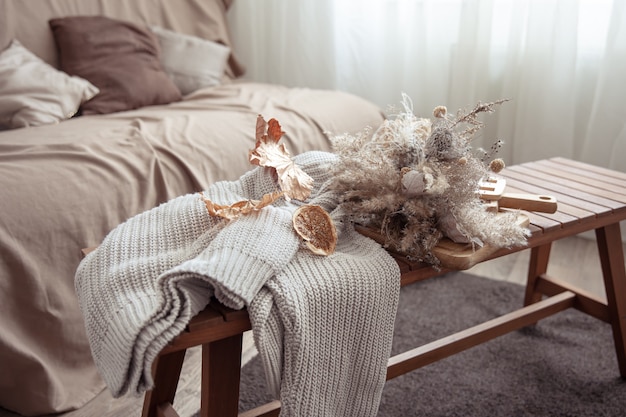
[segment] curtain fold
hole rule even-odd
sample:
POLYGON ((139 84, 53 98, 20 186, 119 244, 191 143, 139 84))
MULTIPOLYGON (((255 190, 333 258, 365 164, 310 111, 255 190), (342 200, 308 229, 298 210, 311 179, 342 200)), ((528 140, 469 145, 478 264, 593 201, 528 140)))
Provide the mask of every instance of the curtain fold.
POLYGON ((488 148, 498 139, 502 140, 501 156, 510 164, 557 156, 563 156, 626 172, 626 2, 619 0, 238 0, 232 5, 230 15, 236 52, 247 68, 247 78, 286 85, 344 90, 367 98, 391 113, 399 105, 402 92, 410 95, 417 116, 429 117, 435 105, 446 105, 450 111, 471 107, 479 101, 509 100, 492 115, 484 116, 486 126, 472 146, 488 148))
POLYGON ((626 171, 626 2, 615 0, 612 6, 611 18, 606 43, 606 49, 599 67, 596 85, 590 92, 589 122, 585 125, 585 134, 581 154, 584 159, 592 163, 611 167, 626 171))

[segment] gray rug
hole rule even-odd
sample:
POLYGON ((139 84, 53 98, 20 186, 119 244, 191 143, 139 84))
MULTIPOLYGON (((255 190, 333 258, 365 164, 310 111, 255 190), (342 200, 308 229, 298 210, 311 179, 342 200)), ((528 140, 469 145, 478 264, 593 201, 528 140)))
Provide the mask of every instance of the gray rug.
MULTIPOLYGON (((626 381, 619 376, 610 326, 574 310, 568 310, 540 322, 537 326, 514 332, 386 382, 379 411, 379 417, 445 416, 626 416, 626 381)), ((454 273, 402 288, 393 344, 394 354, 423 344, 511 311, 522 305, 523 287, 515 284, 490 280, 463 273, 454 273)), ((246 410, 271 400, 266 394, 263 373, 259 359, 255 358, 243 368, 239 409, 246 410)))

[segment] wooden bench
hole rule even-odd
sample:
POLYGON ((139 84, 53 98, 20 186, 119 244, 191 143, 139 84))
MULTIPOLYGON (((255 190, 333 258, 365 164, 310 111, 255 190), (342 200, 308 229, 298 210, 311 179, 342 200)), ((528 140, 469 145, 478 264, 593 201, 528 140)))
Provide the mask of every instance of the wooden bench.
MULTIPOLYGON (((612 327, 619 374, 626 379, 626 277, 619 222, 626 219, 626 174, 561 158, 555 158, 506 168, 501 174, 507 178, 507 191, 537 194, 548 194, 556 197, 560 205, 555 214, 529 213, 532 235, 527 243, 531 251, 524 307, 503 316, 390 358, 388 364, 387 380, 393 378, 522 327, 533 324, 541 319, 569 308, 575 308, 603 321, 610 323, 612 327), (606 303, 584 291, 546 274, 552 242, 590 230, 595 230, 607 299, 606 303)), ((202 345, 201 417, 225 417, 238 415, 238 405, 241 359, 242 334, 251 328, 247 312, 228 309, 216 302, 211 302, 207 308, 190 321, 187 329, 164 349, 154 364, 155 388, 145 394, 143 417, 170 417, 179 416, 172 406, 186 348, 202 345)), ((404 258, 395 256, 402 272, 402 285, 406 285, 444 273, 424 264, 407 262, 404 258)), ((275 401, 240 415, 241 417, 264 416, 278 416, 281 402, 275 401)), ((527 248, 516 248, 508 250, 498 250, 486 258, 490 259, 506 255, 527 248)))

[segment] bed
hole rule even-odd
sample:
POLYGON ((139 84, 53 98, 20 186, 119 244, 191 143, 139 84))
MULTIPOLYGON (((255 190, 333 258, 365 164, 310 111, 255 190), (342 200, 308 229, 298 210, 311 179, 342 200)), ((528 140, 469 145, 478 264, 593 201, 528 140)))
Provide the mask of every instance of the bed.
MULTIPOLYGON (((378 126, 384 117, 380 109, 368 101, 344 92, 270 85, 246 80, 228 31, 226 16, 230 0, 48 0, 35 2, 0 0, 0 123, 0 253, 0 407, 25 415, 40 415, 78 409, 105 388, 92 359, 74 289, 74 273, 80 261, 80 249, 98 244, 111 229, 130 217, 181 195, 196 192, 219 180, 234 180, 250 169, 247 151, 254 146, 256 115, 278 119, 286 133, 283 140, 291 154, 330 149, 329 134, 359 132, 366 126, 378 126), (130 29, 132 43, 143 53, 158 44, 151 57, 159 60, 160 66, 152 66, 148 77, 129 59, 103 72, 114 59, 98 64, 101 78, 123 69, 122 82, 132 82, 130 97, 108 95, 108 82, 70 74, 83 74, 69 62, 77 49, 86 53, 79 41, 100 42, 103 38, 110 40, 130 29), (166 52, 174 65, 176 57, 193 57, 202 68, 211 67, 212 74, 199 74, 196 80, 180 79, 165 59, 166 52), (25 77, 26 64, 13 65, 5 53, 12 47, 39 69, 25 77), (134 87, 153 76, 149 94, 167 96, 142 102, 134 87), (210 41, 208 53, 215 53, 215 61, 202 62, 201 41, 210 41), (182 49, 167 43, 167 36, 193 44, 182 49), (70 24, 77 15, 82 23, 78 29, 70 24), (54 69, 54 78, 47 82, 39 70, 47 75, 54 69), (103 97, 109 100, 100 106, 90 106, 103 97), (87 36, 77 36, 75 30, 87 31, 87 36), (132 28, 140 28, 140 42, 132 28), (64 83, 78 90, 68 92, 64 83), (36 87, 54 89, 41 93, 36 87)), ((104 54, 99 49, 90 62, 95 65, 104 54)))

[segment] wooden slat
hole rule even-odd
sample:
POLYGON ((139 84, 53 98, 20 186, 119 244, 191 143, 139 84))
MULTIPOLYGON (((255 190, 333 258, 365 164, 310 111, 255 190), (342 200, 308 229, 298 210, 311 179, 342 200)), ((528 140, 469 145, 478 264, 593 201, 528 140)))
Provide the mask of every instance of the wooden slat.
POLYGON ((187 327, 189 331, 197 331, 203 329, 212 327, 220 324, 225 321, 222 315, 219 311, 212 308, 211 303, 205 307, 205 309, 192 318, 189 323, 187 327))
MULTIPOLYGON (((617 192, 622 194, 626 192, 626 179, 621 179, 604 175, 603 174, 580 167, 560 163, 553 160, 542 160, 541 164, 573 175, 577 177, 585 177, 598 182, 599 187, 607 185, 615 189, 614 187, 618 187, 617 192)), ((610 189, 609 187, 604 189, 610 189)))
POLYGON ((526 326, 565 309, 572 307, 576 294, 569 292, 565 292, 513 312, 449 336, 392 357, 388 362, 387 379, 391 379, 416 369, 447 357, 512 331, 526 326))
MULTIPOLYGON (((545 233, 557 230, 562 229, 562 223, 548 218, 538 214, 537 213, 522 211, 529 219, 531 224, 542 229, 544 233, 545 233)), ((502 209, 503 211, 507 211, 509 209, 502 209)))
POLYGON ((196 346, 206 343, 227 338, 246 331, 251 330, 251 326, 249 318, 246 313, 244 318, 243 314, 239 319, 228 322, 224 321, 220 324, 196 330, 192 332, 183 332, 164 348, 161 353, 170 353, 196 346))
POLYGON ((520 173, 528 178, 528 183, 538 183, 547 189, 562 193, 571 195, 576 198, 605 206, 611 208, 612 210, 625 208, 624 203, 604 196, 597 190, 572 182, 568 183, 564 180, 559 180, 547 178, 525 165, 506 167, 507 173, 511 171, 520 173))
POLYGON ((578 198, 570 193, 566 193, 551 189, 546 188, 545 185, 539 185, 535 182, 530 183, 527 175, 511 169, 506 172, 505 176, 508 182, 520 189, 526 190, 528 192, 545 193, 555 196, 559 202, 563 202, 579 208, 597 214, 595 215, 612 214, 612 208, 598 203, 578 198))
POLYGON ((604 181, 597 180, 586 176, 578 175, 557 169, 543 163, 543 161, 525 164, 526 166, 540 174, 544 174, 557 180, 562 184, 606 198, 612 199, 626 204, 626 194, 623 193, 624 189, 620 186, 613 185, 604 181))
POLYGON ((541 167, 534 163, 528 163, 517 165, 506 168, 506 176, 510 172, 517 172, 517 179, 521 181, 541 186, 549 190, 555 191, 579 199, 592 202, 612 209, 618 207, 623 204, 613 198, 613 193, 608 192, 583 183, 581 183, 541 171, 541 167))
POLYGON ((555 157, 550 159, 561 164, 580 168, 584 170, 597 173, 605 177, 609 178, 613 178, 626 181, 626 173, 614 170, 607 168, 597 166, 565 158, 559 157, 555 157))
POLYGON ((236 310, 226 306, 218 302, 212 303, 212 307, 220 313, 223 317, 225 321, 232 321, 244 319, 247 317, 247 312, 243 309, 236 310))
POLYGON ((516 189, 524 192, 538 194, 548 194, 553 196, 557 199, 558 211, 560 211, 576 217, 581 221, 592 221, 599 214, 604 213, 609 214, 613 211, 610 208, 601 206, 574 198, 568 195, 552 192, 541 187, 522 182, 514 178, 507 177, 507 184, 510 185, 511 189, 516 189))
POLYGON ((543 294, 551 296, 567 291, 575 292, 577 297, 573 307, 605 322, 610 323, 610 315, 606 304, 596 296, 586 291, 579 289, 568 283, 559 279, 544 274, 537 278, 536 289, 543 294))

